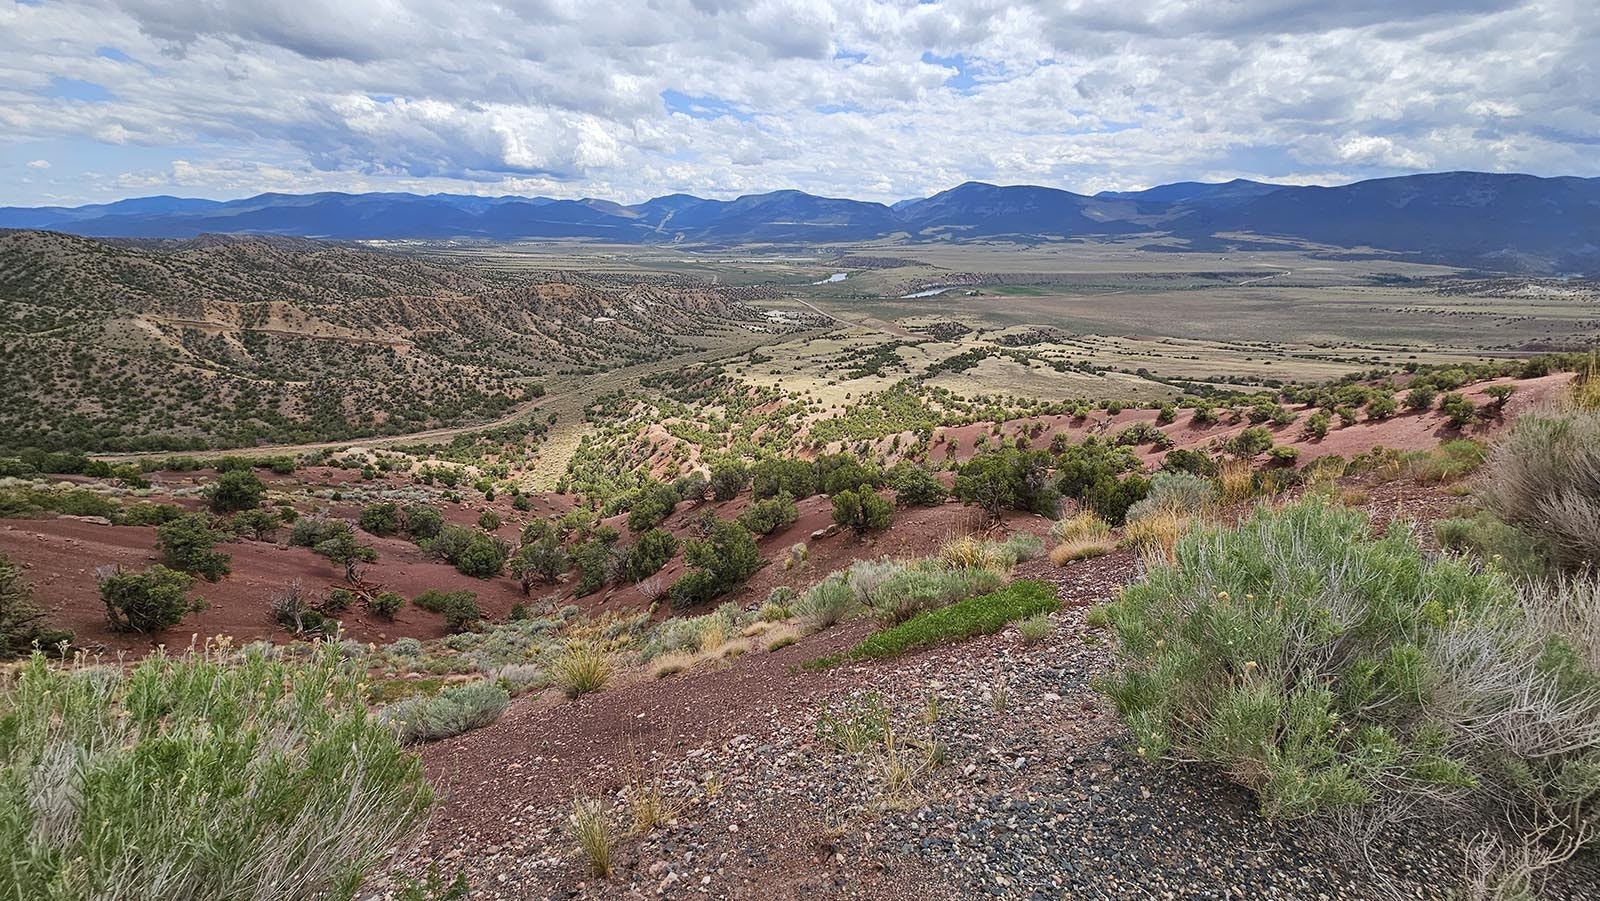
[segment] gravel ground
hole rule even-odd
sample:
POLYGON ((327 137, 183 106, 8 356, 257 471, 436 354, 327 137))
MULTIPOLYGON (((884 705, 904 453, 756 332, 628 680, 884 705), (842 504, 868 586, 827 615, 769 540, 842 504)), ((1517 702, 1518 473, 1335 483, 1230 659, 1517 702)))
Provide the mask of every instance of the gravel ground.
MULTIPOLYGON (((1108 647, 1083 624, 1085 608, 1139 573, 1138 560, 1121 552, 1060 569, 1036 560, 1017 573, 1054 582, 1065 603, 1050 637, 1029 646, 1015 628, 953 647, 813 675, 795 666, 857 637, 834 629, 773 654, 756 652, 712 670, 621 686, 579 703, 649 720, 649 733, 673 737, 618 752, 619 726, 598 733, 580 716, 543 704, 430 751, 432 768, 457 757, 535 769, 577 757, 593 765, 564 778, 495 778, 495 791, 471 794, 471 810, 450 812, 451 831, 434 834, 406 863, 415 872, 432 859, 471 875, 475 898, 1117 898, 1426 899, 1455 897, 1470 831, 1446 824, 1411 824, 1377 833, 1362 859, 1331 844, 1321 830, 1265 822, 1247 792, 1202 769, 1152 765, 1125 747, 1126 733, 1090 680, 1111 662, 1108 647), (566 821, 575 795, 605 798, 619 830, 629 823, 628 786, 654 782, 677 807, 670 823, 619 842, 610 879, 594 879, 574 851, 566 821), (871 739, 842 747, 829 723, 868 723, 871 739)), ((1600 898, 1600 878, 1591 860, 1548 888, 1548 898, 1600 898)), ((1388 506, 1416 507, 1410 496, 1383 499, 1388 506)))

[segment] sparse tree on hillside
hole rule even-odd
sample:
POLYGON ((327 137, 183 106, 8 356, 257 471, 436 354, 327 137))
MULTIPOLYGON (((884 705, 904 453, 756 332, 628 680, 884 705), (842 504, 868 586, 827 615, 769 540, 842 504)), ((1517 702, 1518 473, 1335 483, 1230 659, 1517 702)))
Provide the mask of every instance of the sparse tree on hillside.
POLYGON ((314 549, 316 553, 345 568, 345 580, 351 584, 357 584, 360 580, 360 573, 362 564, 374 562, 378 556, 376 550, 369 545, 359 543, 355 538, 353 530, 346 528, 335 535, 317 544, 314 549))
POLYGON ((282 524, 282 517, 277 511, 261 508, 254 508, 236 513, 230 521, 229 528, 237 535, 246 535, 258 541, 265 541, 271 539, 282 524))
POLYGON ((880 497, 870 487, 864 487, 859 490, 845 490, 833 495, 833 521, 842 527, 849 528, 859 536, 868 532, 887 528, 892 521, 893 505, 887 500, 880 497))
POLYGON ((254 508, 258 506, 265 494, 265 486, 252 470, 230 470, 221 474, 218 479, 209 489, 208 498, 211 509, 217 513, 231 513, 254 508))
POLYGON ((713 498, 718 501, 727 501, 733 498, 750 483, 750 470, 744 463, 734 460, 720 462, 711 470, 710 483, 713 498))
POLYGON ((204 603, 189 600, 187 593, 193 583, 193 578, 156 563, 143 571, 124 570, 121 566, 101 568, 97 573, 102 598, 111 627, 116 631, 129 631, 149 634, 163 631, 177 624, 187 613, 204 608, 204 603))
POLYGON ((46 628, 44 624, 46 613, 34 600, 30 587, 23 578, 21 569, 4 556, 0 554, 0 662, 27 654, 36 643, 46 649, 72 638, 72 633, 46 628))
POLYGON ((196 574, 213 583, 231 571, 230 556, 213 548, 227 536, 212 528, 209 518, 205 514, 193 513, 185 515, 159 526, 157 530, 157 543, 162 552, 164 561, 171 567, 182 572, 196 574))
POLYGON ((569 567, 567 554, 552 531, 522 545, 509 563, 511 574, 519 580, 522 592, 525 596, 530 593, 533 582, 538 579, 553 585, 569 567))
POLYGON ((1489 407, 1493 415, 1500 415, 1509 399, 1516 392, 1516 387, 1508 384, 1488 386, 1483 393, 1490 398, 1489 407))
POLYGON ((1421 412, 1431 409, 1437 396, 1437 392, 1429 386, 1420 384, 1412 387, 1407 393, 1404 403, 1407 409, 1417 412, 1421 412))

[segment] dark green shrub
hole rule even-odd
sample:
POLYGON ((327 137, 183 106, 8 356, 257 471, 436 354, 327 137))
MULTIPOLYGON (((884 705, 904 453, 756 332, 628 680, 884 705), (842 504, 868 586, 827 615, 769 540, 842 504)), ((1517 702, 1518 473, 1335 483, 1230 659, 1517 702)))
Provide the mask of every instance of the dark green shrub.
POLYGON ((1267 453, 1268 459, 1272 464, 1280 466, 1292 466, 1301 454, 1299 448, 1288 446, 1276 446, 1269 449, 1267 453))
POLYGON ((943 503, 948 495, 948 491, 942 482, 931 472, 921 467, 907 464, 902 464, 896 467, 890 479, 890 483, 895 491, 895 503, 900 506, 935 506, 943 503))
POLYGON ((702 502, 705 498, 710 487, 707 477, 698 472, 691 472, 683 475, 674 480, 671 487, 674 492, 681 500, 696 503, 702 502))
POLYGON ((296 519, 291 526, 289 543, 293 546, 312 548, 342 533, 351 531, 348 523, 319 516, 307 516, 296 519))
POLYGON ((798 521, 799 513, 794 499, 781 491, 777 496, 753 502, 749 508, 738 519, 739 523, 752 532, 761 535, 769 535, 798 521))
POLYGON ((749 468, 742 462, 734 460, 720 462, 712 467, 710 478, 710 489, 715 500, 720 501, 731 500, 750 483, 751 476, 749 468))
POLYGON ((1415 385, 1407 393, 1404 404, 1408 410, 1419 412, 1431 409, 1437 396, 1437 392, 1432 388, 1425 385, 1415 385))
POLYGON ((0 553, 0 661, 9 660, 29 653, 35 644, 49 652, 54 652, 62 642, 71 642, 72 633, 45 627, 46 611, 34 601, 30 587, 22 576, 22 570, 0 553))
POLYGON ((534 519, 526 524, 523 528, 520 537, 520 541, 523 545, 534 543, 549 538, 558 538, 558 531, 554 523, 547 519, 534 519))
POLYGON ((1274 444, 1271 432, 1264 427, 1257 426, 1247 428, 1224 443, 1224 450, 1237 458, 1245 460, 1251 459, 1269 450, 1274 444))
POLYGON ((502 518, 497 512, 491 509, 485 509, 480 514, 477 520, 478 527, 486 532, 493 532, 499 529, 502 523, 502 518))
POLYGON ((427 550, 455 566, 463 574, 477 578, 490 578, 500 573, 510 555, 510 545, 503 540, 480 531, 448 523, 442 527, 439 535, 426 544, 427 550))
POLYGON ((678 540, 668 531, 658 528, 643 533, 632 547, 628 549, 626 566, 628 578, 636 582, 645 579, 659 571, 677 552, 679 548, 678 540))
POLYGON ((483 615, 476 602, 475 593, 468 591, 443 592, 437 589, 429 589, 413 599, 413 604, 424 610, 441 615, 447 628, 453 632, 466 630, 483 619, 483 615))
POLYGON ((553 584, 569 568, 569 561, 565 550, 552 531, 547 534, 524 543, 510 559, 509 566, 511 574, 518 579, 524 595, 530 594, 534 581, 539 580, 553 584))
POLYGON ((1326 438, 1331 425, 1331 418, 1326 411, 1318 411, 1307 418, 1304 430, 1306 436, 1317 439, 1326 438))
POLYGON ((691 570, 679 578, 672 586, 669 591, 672 607, 680 609, 705 603, 718 595, 718 581, 715 575, 703 570, 691 570))
POLYGON ((381 502, 366 506, 361 510, 358 521, 360 528, 368 533, 382 537, 393 536, 401 530, 401 511, 399 505, 393 502, 381 502))
POLYGON ((405 605, 405 598, 397 592, 391 591, 383 591, 372 597, 367 604, 368 608, 376 615, 386 620, 393 621, 399 611, 405 605))
POLYGON ((1452 392, 1447 394, 1440 400, 1439 410, 1446 415, 1451 426, 1458 428, 1463 428, 1476 422, 1478 418, 1476 405, 1459 393, 1452 392))
POLYGON ((1131 474, 1119 480, 1114 476, 1102 475, 1076 498, 1083 506, 1114 526, 1121 525, 1125 522, 1128 510, 1147 496, 1150 485, 1150 481, 1140 474, 1131 474))
POLYGON ((235 455, 226 455, 216 459, 213 466, 219 474, 224 474, 238 472, 249 472, 255 464, 250 459, 235 455))
POLYGON ((1372 395, 1366 404, 1366 412, 1369 420, 1380 421, 1390 418, 1398 411, 1399 405, 1392 391, 1382 391, 1372 395))
POLYGON ((258 541, 266 541, 271 539, 282 525, 282 518, 276 511, 262 508, 254 508, 236 513, 229 522, 229 530, 237 535, 250 537, 258 541))
POLYGON ((857 490, 863 486, 882 487, 883 475, 877 468, 865 465, 855 458, 845 454, 833 454, 820 457, 814 464, 822 492, 830 496, 846 490, 857 490))
POLYGON ((180 571, 200 576, 213 583, 231 571, 230 556, 213 548, 227 536, 212 528, 208 516, 195 513, 185 515, 162 525, 157 528, 157 544, 167 565, 180 571))
POLYGON ((1208 454, 1203 451, 1181 448, 1168 452, 1162 462, 1162 471, 1181 472, 1209 478, 1217 475, 1219 468, 1215 460, 1208 454))
POLYGON ((175 504, 165 503, 158 504, 144 501, 140 501, 126 507, 119 512, 117 520, 121 525, 140 526, 155 526, 169 522, 184 514, 183 508, 175 504))
POLYGON ((751 469, 751 483, 753 495, 757 500, 776 496, 781 492, 802 500, 819 492, 815 467, 807 461, 788 458, 770 458, 759 462, 751 469))
POLYGON ((402 526, 403 530, 412 541, 420 543, 437 537, 444 526, 444 516, 435 508, 422 504, 409 504, 403 509, 402 526))
POLYGON ((978 506, 994 517, 1006 508, 1054 516, 1059 508, 1060 492, 1052 485, 1049 473, 1050 455, 1044 451, 1031 451, 1004 448, 977 455, 959 468, 954 484, 954 494, 964 502, 978 506))
POLYGON ((583 596, 596 591, 619 576, 621 565, 618 552, 614 549, 615 539, 609 540, 599 536, 594 536, 577 545, 571 553, 571 559, 577 573, 577 581, 574 588, 576 595, 583 596))
POLYGON ((1069 446, 1056 457, 1056 482, 1059 492, 1064 496, 1082 501, 1096 488, 1118 480, 1122 475, 1139 469, 1139 459, 1131 449, 1114 445, 1091 436, 1080 444, 1069 446))
POLYGON ((223 472, 208 491, 208 501, 212 511, 218 513, 230 513, 258 507, 265 494, 266 487, 252 471, 246 469, 223 472))
POLYGON ((38 492, 34 495, 42 501, 45 507, 63 515, 103 517, 114 521, 119 514, 119 505, 112 499, 97 492, 86 489, 72 489, 64 491, 54 491, 38 492))
POLYGON ((142 571, 131 571, 117 567, 98 573, 100 591, 112 630, 129 631, 149 634, 163 631, 179 623, 186 614, 204 608, 203 602, 189 600, 187 593, 193 584, 193 579, 184 573, 156 564, 142 571))
POLYGON ((832 496, 833 521, 843 528, 849 528, 858 535, 887 528, 892 523, 893 507, 891 502, 881 497, 868 486, 858 490, 844 490, 832 496))
POLYGON ((681 607, 702 603, 726 592, 745 580, 761 566, 760 552, 750 533, 739 524, 718 519, 712 524, 706 538, 686 542, 685 559, 693 569, 672 586, 671 593, 674 606, 681 607))
POLYGON ((643 532, 660 524, 674 509, 680 498, 671 487, 652 480, 634 492, 627 522, 629 530, 635 533, 643 532))
POLYGON ((347 612, 355 599, 354 594, 347 589, 335 588, 328 592, 322 603, 321 608, 328 613, 337 614, 347 612))

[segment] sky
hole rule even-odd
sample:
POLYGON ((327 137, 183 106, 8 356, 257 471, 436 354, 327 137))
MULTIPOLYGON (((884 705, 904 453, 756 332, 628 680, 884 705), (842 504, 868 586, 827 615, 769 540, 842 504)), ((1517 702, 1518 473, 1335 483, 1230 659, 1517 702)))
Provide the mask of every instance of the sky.
POLYGON ((1086 193, 1242 177, 1279 182, 1332 184, 1390 175, 1460 169, 1600 177, 1600 7, 1595 0, 1059 0, 1035 3, 968 0, 155 0, 0 0, 0 205, 69 205, 156 194, 228 199, 264 192, 395 191, 595 197, 630 202, 679 191, 720 198, 783 189, 887 202, 934 193, 968 180, 1049 185, 1086 193))

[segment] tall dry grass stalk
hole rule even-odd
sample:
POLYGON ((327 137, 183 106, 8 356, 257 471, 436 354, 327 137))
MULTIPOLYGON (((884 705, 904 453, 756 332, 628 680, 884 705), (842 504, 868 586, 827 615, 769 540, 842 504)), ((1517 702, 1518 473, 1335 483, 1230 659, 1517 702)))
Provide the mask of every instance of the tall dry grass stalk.
POLYGON ((1229 506, 1246 501, 1255 496, 1254 470, 1248 462, 1235 460, 1223 464, 1217 476, 1218 498, 1222 505, 1229 506))

